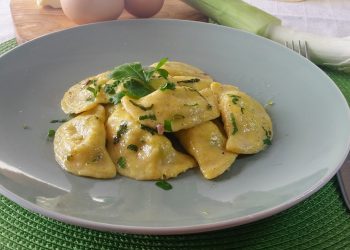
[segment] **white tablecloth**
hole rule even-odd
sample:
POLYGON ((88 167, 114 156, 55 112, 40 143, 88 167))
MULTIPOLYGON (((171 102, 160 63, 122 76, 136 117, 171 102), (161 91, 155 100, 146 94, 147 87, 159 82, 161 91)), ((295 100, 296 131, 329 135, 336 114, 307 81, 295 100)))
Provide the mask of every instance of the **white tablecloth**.
MULTIPOLYGON (((289 26, 294 27, 300 30, 333 36, 350 36, 350 0, 307 0, 303 2, 283 2, 275 0, 245 0, 245 1, 265 10, 270 13, 277 16, 283 20, 283 24, 289 26)), ((15 33, 9 7, 10 0, 0 0, 0 43, 7 40, 15 37, 15 33)))
POLYGON ((10 0, 0 0, 0 43, 1 43, 15 37, 15 32, 13 26, 13 24, 10 12, 9 4, 10 0))

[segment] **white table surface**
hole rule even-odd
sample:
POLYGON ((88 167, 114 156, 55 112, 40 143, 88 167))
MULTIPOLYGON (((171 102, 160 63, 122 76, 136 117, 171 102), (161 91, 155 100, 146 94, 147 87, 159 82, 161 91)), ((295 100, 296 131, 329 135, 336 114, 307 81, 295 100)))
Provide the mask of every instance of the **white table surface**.
POLYGON ((0 0, 0 43, 1 43, 15 37, 15 33, 12 19, 9 6, 10 0, 0 0))
MULTIPOLYGON (((245 0, 245 1, 263 9, 274 15, 275 15, 282 19, 284 25, 296 28, 302 31, 307 31, 330 36, 350 36, 350 0, 307 0, 303 2, 293 3, 283 2, 275 0, 245 0)), ((0 43, 15 37, 15 33, 12 18, 10 12, 9 4, 10 0, 0 0, 0 43)))

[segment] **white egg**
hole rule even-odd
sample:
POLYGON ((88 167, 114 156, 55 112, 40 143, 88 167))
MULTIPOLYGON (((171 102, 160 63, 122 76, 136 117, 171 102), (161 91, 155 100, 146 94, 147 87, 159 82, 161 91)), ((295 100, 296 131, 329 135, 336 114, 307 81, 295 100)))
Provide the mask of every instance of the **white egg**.
POLYGON ((61 0, 61 3, 64 14, 70 19, 75 22, 79 24, 111 20, 117 19, 121 14, 124 8, 124 0, 61 0))
POLYGON ((125 0, 125 9, 130 13, 135 16, 143 18, 147 18, 152 16, 158 13, 162 7, 164 3, 164 0, 125 0))

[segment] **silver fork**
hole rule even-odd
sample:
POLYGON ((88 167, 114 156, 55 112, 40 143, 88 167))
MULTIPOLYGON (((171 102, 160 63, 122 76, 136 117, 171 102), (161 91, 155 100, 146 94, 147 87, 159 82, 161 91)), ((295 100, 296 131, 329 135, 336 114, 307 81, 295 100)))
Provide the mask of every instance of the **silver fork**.
MULTIPOLYGON (((340 188, 342 193, 343 199, 349 211, 350 209, 350 153, 349 153, 346 159, 337 173, 337 177, 340 188)), ((306 41, 302 42, 300 40, 296 43, 292 40, 290 44, 287 40, 285 43, 285 46, 290 49, 305 57, 305 58, 310 59, 308 45, 306 41)))
POLYGON ((308 45, 306 41, 301 42, 303 41, 298 40, 298 42, 296 43, 292 40, 290 44, 288 41, 287 42, 286 40, 284 45, 288 48, 296 52, 301 55, 310 60, 309 53, 308 45))

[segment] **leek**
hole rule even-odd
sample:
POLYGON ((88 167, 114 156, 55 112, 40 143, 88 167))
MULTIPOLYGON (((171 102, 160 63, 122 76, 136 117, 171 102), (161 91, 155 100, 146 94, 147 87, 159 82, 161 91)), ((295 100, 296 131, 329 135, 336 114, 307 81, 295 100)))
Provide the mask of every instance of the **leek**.
POLYGON ((184 2, 197 9, 210 18, 210 21, 219 24, 242 30, 268 38, 283 45, 287 42, 291 44, 292 40, 296 44, 300 41, 307 41, 310 60, 316 64, 331 67, 335 69, 350 73, 350 38, 326 37, 310 33, 302 32, 287 27, 281 26, 281 20, 253 6, 248 4, 241 0, 183 0, 184 2))
POLYGON ((269 24, 279 25, 281 24, 281 20, 259 9, 240 0, 184 0, 187 4, 197 9, 207 16, 211 18, 215 22, 219 24, 243 30, 259 35, 263 35, 269 24))

